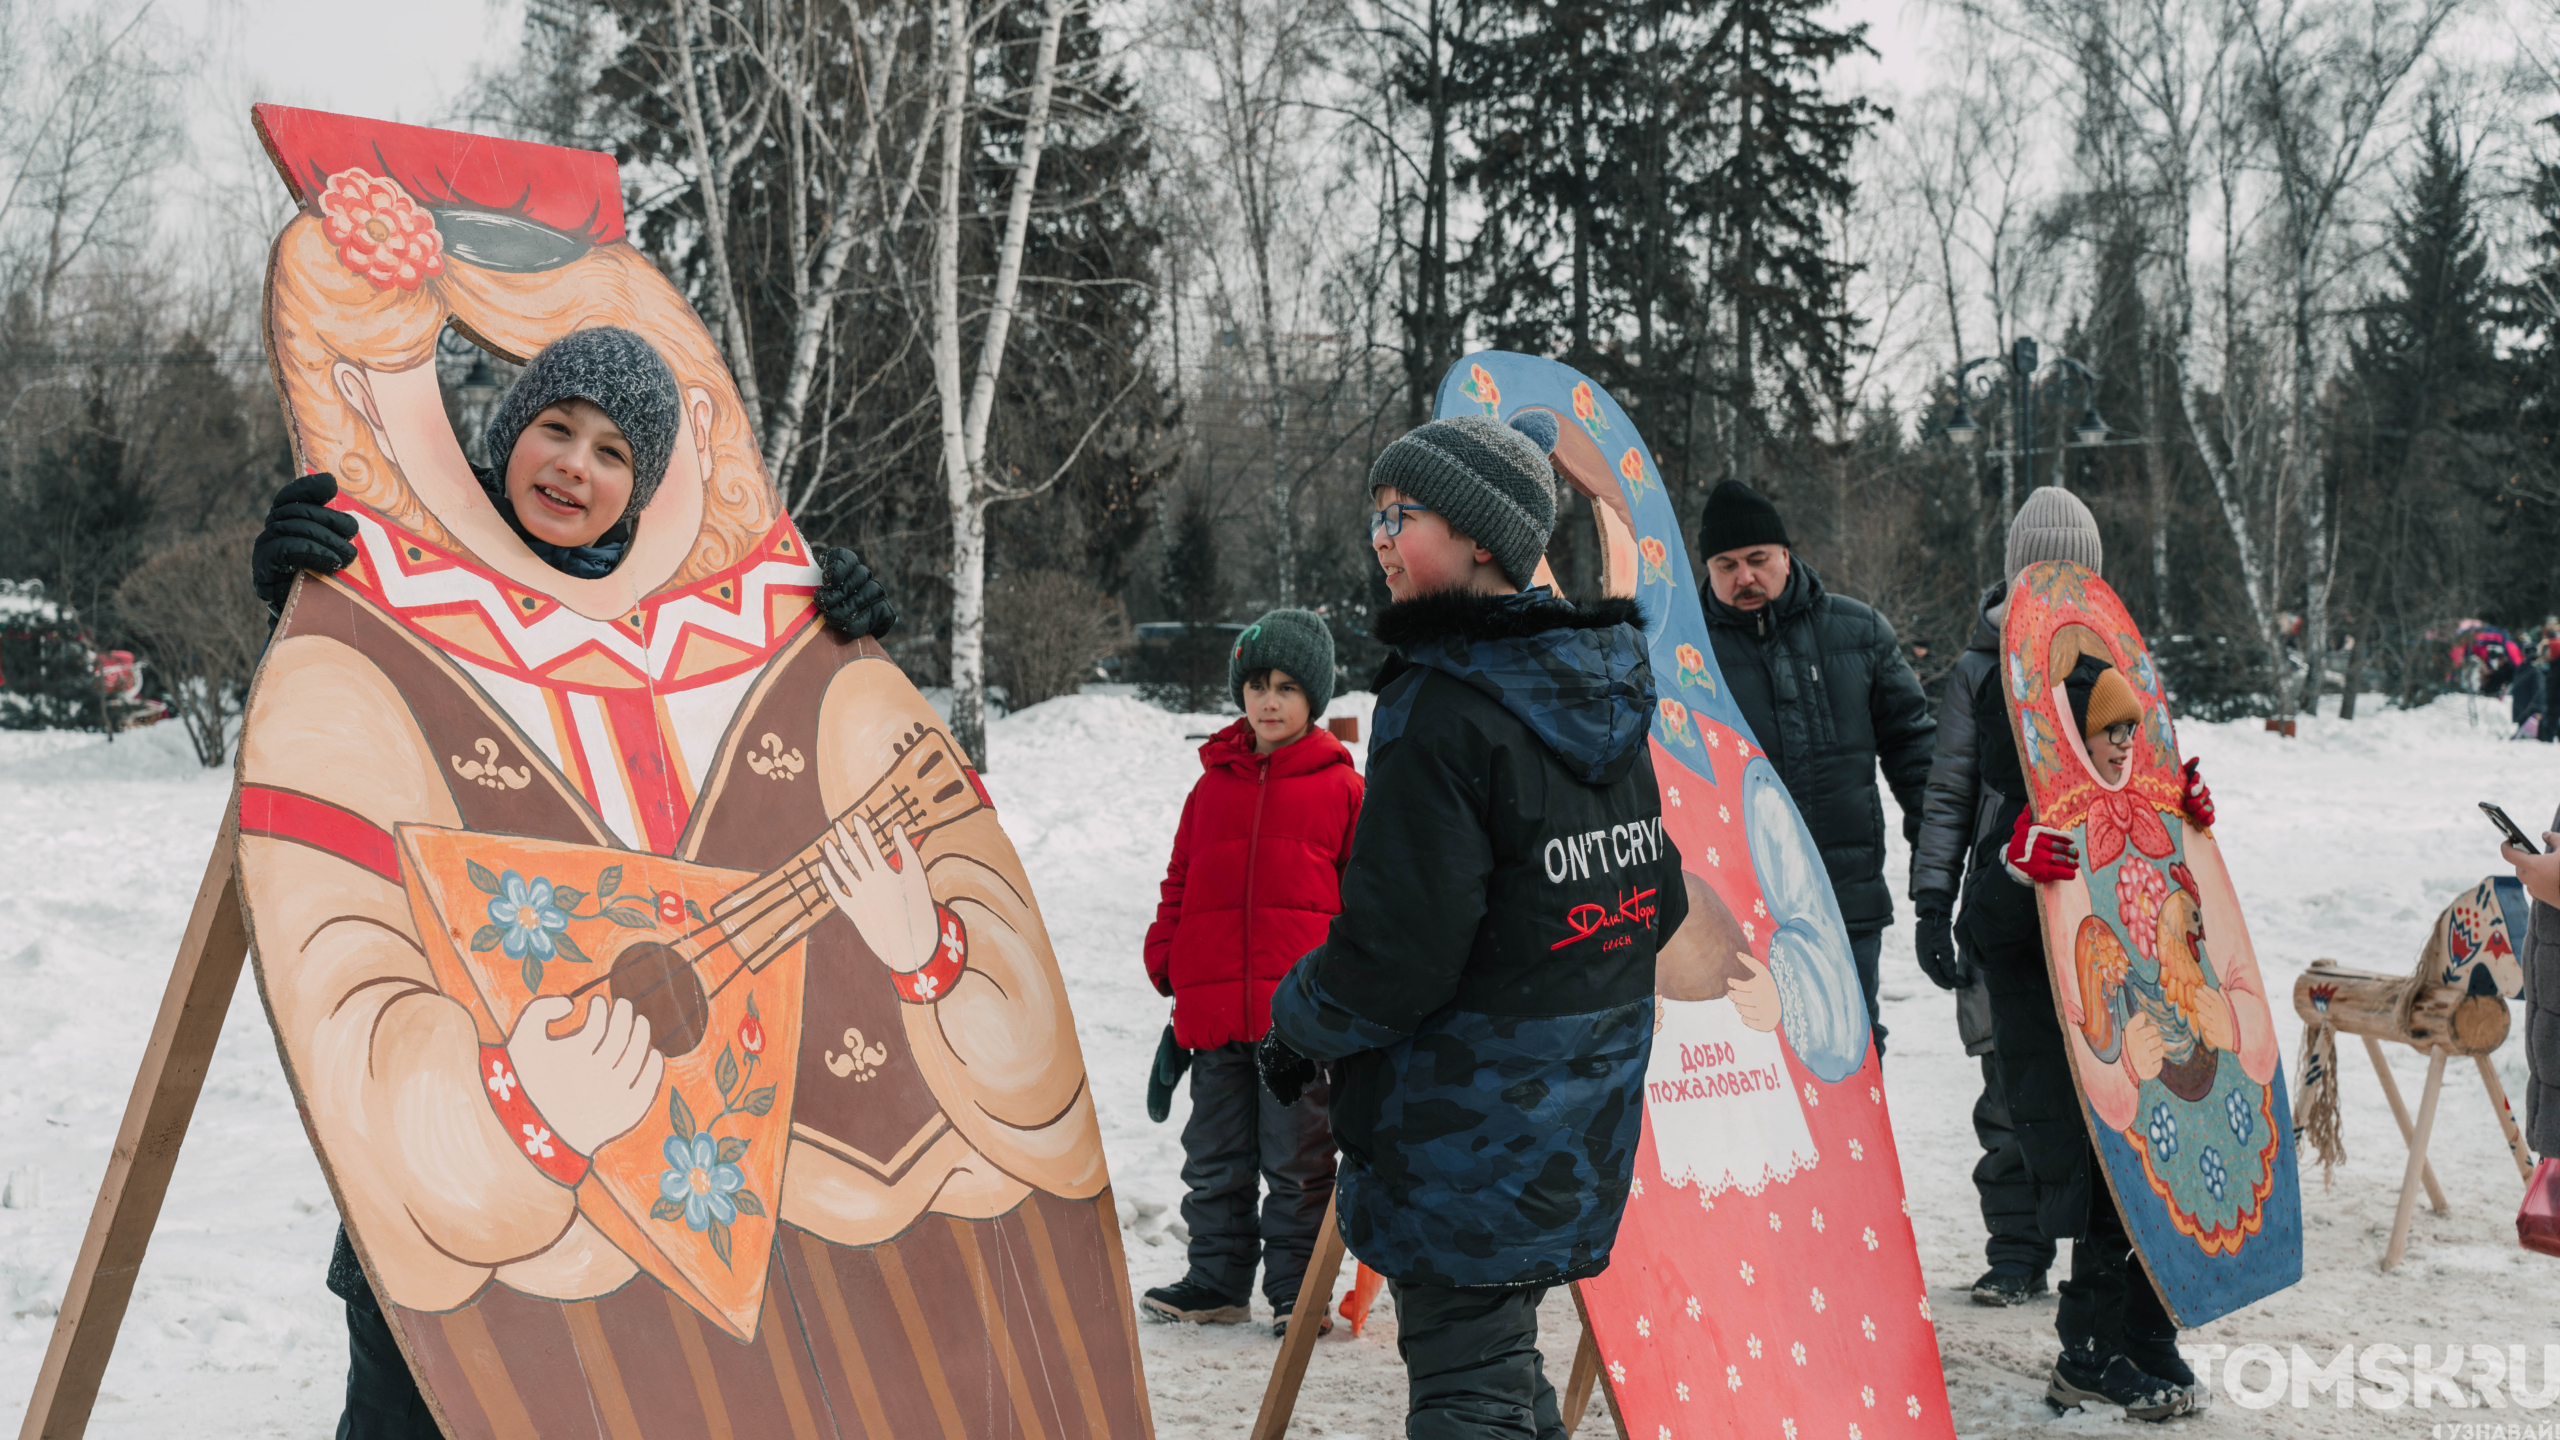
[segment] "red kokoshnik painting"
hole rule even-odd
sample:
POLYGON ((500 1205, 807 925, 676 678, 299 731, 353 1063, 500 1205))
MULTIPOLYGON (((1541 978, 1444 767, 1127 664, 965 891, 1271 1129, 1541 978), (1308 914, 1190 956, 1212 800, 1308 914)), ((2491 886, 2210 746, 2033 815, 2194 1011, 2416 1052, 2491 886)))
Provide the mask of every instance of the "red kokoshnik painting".
POLYGON ((813 608, 819 572, 765 476, 736 387, 692 308, 626 240, 616 166, 603 155, 261 105, 255 122, 300 208, 275 242, 266 291, 269 353, 302 470, 335 474, 359 556, 337 576, 301 581, 258 676, 240 741, 240 871, 262 994, 310 1134, 371 1284, 448 1435, 1143 1435, 1151 1432, 1105 1160, 1065 991, 1030 882, 967 755, 877 643, 830 634, 813 608), (568 332, 609 324, 643 335, 673 370, 685 410, 672 459, 617 568, 594 580, 555 571, 517 539, 463 459, 434 369, 446 325, 517 362, 568 332), (628 1000, 655 1051, 638 1082, 606 1087, 550 1059, 585 1007, 628 1000), (904 923, 850 906, 823 853, 859 856, 904 923))

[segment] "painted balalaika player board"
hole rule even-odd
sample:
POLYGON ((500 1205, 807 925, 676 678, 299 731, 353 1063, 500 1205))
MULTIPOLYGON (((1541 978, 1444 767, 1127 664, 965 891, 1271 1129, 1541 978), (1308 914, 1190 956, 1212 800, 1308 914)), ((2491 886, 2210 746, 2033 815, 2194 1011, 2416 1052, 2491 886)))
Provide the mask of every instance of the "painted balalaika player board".
POLYGON ((2168 1310, 2183 1327, 2202 1324, 2293 1284, 2301 1278, 2301 1220, 2291 1120, 2270 1008, 2239 904, 2212 832, 2189 825, 2182 812, 2182 763, 2159 673, 2122 602, 2095 572, 2063 561, 2031 565, 2012 586, 2003 628, 2003 688, 2037 820, 2074 836, 2083 868, 2071 879, 2037 886, 2046 957, 2075 1086, 2105 1177, 2168 1310), (2111 786, 2096 774, 2063 684, 2084 655, 2104 660, 2130 682, 2142 713, 2127 772, 2111 786), (2161 1053, 2127 1040, 2137 1016, 2162 1040, 2161 1053))
POLYGON ((1658 961, 1657 1018, 1633 1188, 1609 1269, 1578 1285, 1624 1433, 1653 1440, 1879 1440, 1953 1435, 1940 1361, 1864 1001, 1828 874, 1798 811, 1727 691, 1715 661, 1698 589, 1660 473, 1631 421, 1606 391, 1564 364, 1524 355, 1485 351, 1459 362, 1441 384, 1437 413, 1508 416, 1540 408, 1558 417, 1557 471, 1593 504, 1604 591, 1640 602, 1658 699, 1650 742, 1666 827, 1679 848, 1691 912, 1658 961), (1731 995, 1763 969, 1776 986, 1777 1018, 1765 1029, 1731 995))
POLYGON ((263 105, 256 126, 299 207, 274 246, 266 297, 269 350, 302 468, 337 475, 360 555, 336 577, 302 580, 257 678, 239 751, 239 868, 261 988, 295 1092, 368 1279, 449 1436, 1143 1436, 1151 1430, 1103 1151, 1063 985, 1027 877, 966 754, 878 645, 828 633, 813 608, 817 571, 764 474, 733 382, 694 312, 624 236, 617 167, 605 156, 263 105), (490 505, 459 450, 433 367, 447 325, 518 361, 572 329, 615 324, 648 337, 678 377, 686 415, 666 478, 612 575, 571 579, 533 556, 490 505), (611 1017, 581 1029, 597 1002, 628 1002, 649 1036, 611 1017), (822 840, 860 857, 859 879, 827 870, 822 840))

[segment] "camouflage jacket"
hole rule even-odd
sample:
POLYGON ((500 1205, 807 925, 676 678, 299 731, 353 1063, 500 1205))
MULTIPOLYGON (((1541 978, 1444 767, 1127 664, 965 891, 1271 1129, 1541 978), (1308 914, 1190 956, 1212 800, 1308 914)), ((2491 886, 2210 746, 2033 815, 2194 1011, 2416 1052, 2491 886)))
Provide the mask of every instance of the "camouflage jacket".
POLYGON ((1333 1125, 1343 1153, 1337 1208, 1349 1248, 1370 1266, 1403 1283, 1485 1287, 1557 1284, 1604 1270, 1628 1193, 1641 1123, 1641 1085, 1650 1047, 1655 945, 1687 912, 1677 854, 1663 828, 1647 737, 1655 694, 1636 607, 1618 600, 1577 609, 1539 589, 1517 596, 1436 595, 1391 606, 1377 632, 1412 662, 1383 687, 1373 719, 1369 787, 1326 942, 1298 963, 1273 999, 1274 1024, 1290 1046, 1334 1063, 1333 1125))

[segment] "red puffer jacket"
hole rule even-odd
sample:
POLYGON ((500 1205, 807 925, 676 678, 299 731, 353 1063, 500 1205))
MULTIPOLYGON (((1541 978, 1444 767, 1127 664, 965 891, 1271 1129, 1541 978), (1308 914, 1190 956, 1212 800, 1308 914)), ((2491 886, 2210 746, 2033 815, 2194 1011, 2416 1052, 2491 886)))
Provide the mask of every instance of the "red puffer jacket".
POLYGON ((1145 939, 1145 967, 1158 992, 1173 996, 1176 1040, 1187 1049, 1207 1049, 1235 1041, 1258 1042, 1269 1027, 1270 995, 1298 959, 1321 943, 1339 906, 1339 879, 1356 826, 1363 785, 1343 745, 1322 727, 1268 757, 1257 755, 1251 725, 1241 718, 1200 747, 1204 773, 1185 805, 1155 920, 1145 939))

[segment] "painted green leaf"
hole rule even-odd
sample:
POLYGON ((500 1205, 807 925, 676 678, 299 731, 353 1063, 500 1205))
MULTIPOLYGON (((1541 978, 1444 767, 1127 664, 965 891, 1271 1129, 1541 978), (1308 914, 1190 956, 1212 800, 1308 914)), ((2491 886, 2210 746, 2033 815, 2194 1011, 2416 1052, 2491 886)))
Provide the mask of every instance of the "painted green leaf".
POLYGON ((750 1142, 746 1138, 733 1136, 723 1138, 718 1142, 717 1157, 718 1163, 735 1164, 748 1152, 750 1142))
POLYGON ((613 896, 618 892, 623 870, 623 866, 615 865, 606 868, 600 873, 597 882, 596 894, 601 899, 613 896))
POLYGON ((521 977, 527 991, 538 992, 541 987, 545 964, 539 958, 528 955, 522 962, 521 977))
POLYGON ((697 1132, 693 1111, 679 1090, 671 1087, 669 1093, 669 1114, 671 1129, 676 1136, 689 1141, 697 1132))
POLYGON ((775 1085, 769 1084, 750 1091, 737 1107, 743 1112, 755 1116, 763 1116, 769 1113, 775 1101, 775 1085))
POLYGON ((711 1224, 709 1233, 713 1250, 725 1267, 730 1265, 731 1261, 732 1244, 728 1225, 715 1220, 711 1224))
POLYGON ((682 1201, 662 1197, 653 1204, 650 1211, 650 1216, 653 1220, 668 1221, 680 1220, 683 1216, 684 1208, 682 1201))
POLYGON ((750 992, 747 999, 747 1015, 751 1017, 760 1018, 754 994, 750 992))
POLYGON ((496 948, 501 942, 504 932, 501 927, 494 925, 483 925, 472 937, 468 948, 476 954, 496 948))
POLYGON ((477 861, 466 859, 466 867, 469 879, 476 888, 493 896, 502 893, 502 888, 496 875, 477 861))
POLYGON ((765 1213, 762 1201, 750 1190, 742 1188, 731 1195, 732 1202, 740 1213, 760 1216, 765 1213))
POLYGON ((707 925, 708 921, 704 913, 694 901, 688 898, 684 903, 686 911, 698 925, 707 925))
POLYGON ((739 1066, 733 1050, 725 1044, 715 1067, 715 1081, 724 1098, 736 1087, 739 1079, 739 1066))
POLYGON ((591 957, 586 954, 566 931, 554 932, 553 939, 562 959, 581 964, 592 963, 591 957))
POLYGON ((653 928, 655 923, 652 911, 635 905, 618 904, 604 910, 604 917, 625 928, 640 929, 653 928))
POLYGON ((585 898, 585 892, 574 888, 559 886, 554 886, 553 903, 564 911, 574 910, 585 898))

